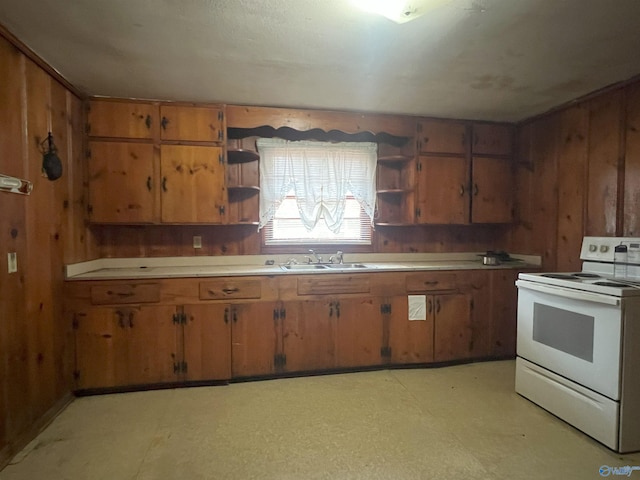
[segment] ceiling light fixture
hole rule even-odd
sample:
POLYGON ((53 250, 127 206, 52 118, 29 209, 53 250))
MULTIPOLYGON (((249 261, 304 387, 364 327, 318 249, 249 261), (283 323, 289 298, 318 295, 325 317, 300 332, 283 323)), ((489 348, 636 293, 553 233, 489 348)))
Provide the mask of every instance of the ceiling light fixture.
POLYGON ((433 10, 451 1, 452 0, 351 0, 354 5, 362 10, 383 16, 399 24, 413 20, 423 15, 428 11, 433 10))

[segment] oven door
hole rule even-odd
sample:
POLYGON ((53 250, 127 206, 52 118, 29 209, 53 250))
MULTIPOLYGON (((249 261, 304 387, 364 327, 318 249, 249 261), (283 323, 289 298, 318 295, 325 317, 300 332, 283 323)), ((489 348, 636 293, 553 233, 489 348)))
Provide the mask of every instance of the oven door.
POLYGON ((517 355, 614 400, 620 400, 620 366, 622 310, 619 298, 555 286, 545 285, 518 279, 517 355))

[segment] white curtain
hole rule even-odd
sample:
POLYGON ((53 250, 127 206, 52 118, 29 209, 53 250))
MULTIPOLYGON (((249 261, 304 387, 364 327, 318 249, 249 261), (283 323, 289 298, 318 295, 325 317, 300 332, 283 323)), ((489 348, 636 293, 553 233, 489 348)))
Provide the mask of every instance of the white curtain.
POLYGON ((260 218, 259 229, 265 226, 272 218, 286 195, 293 190, 302 222, 307 230, 311 230, 322 216, 331 232, 338 232, 344 215, 346 198, 348 191, 353 195, 373 222, 376 196, 376 186, 377 144, 368 142, 349 142, 337 143, 302 141, 292 142, 279 139, 258 139, 257 144, 260 155, 260 218))

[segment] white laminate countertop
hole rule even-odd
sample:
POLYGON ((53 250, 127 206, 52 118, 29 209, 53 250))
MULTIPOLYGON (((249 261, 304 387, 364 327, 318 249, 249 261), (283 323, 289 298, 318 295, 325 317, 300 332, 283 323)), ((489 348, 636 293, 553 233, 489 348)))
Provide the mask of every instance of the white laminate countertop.
MULTIPOLYGON (((510 254, 513 260, 496 266, 482 266, 481 251, 469 253, 418 253, 396 254, 345 254, 344 259, 347 266, 343 268, 329 268, 309 270, 287 270, 282 267, 289 259, 295 258, 302 263, 305 255, 261 255, 135 258, 105 258, 67 265, 65 270, 66 280, 94 280, 205 277, 264 275, 317 274, 338 273, 361 273, 391 271, 458 270, 528 268, 535 268, 541 266, 541 256, 510 254), (347 268, 352 263, 364 264, 368 268, 347 268)), ((330 254, 323 254, 327 259, 330 254)))

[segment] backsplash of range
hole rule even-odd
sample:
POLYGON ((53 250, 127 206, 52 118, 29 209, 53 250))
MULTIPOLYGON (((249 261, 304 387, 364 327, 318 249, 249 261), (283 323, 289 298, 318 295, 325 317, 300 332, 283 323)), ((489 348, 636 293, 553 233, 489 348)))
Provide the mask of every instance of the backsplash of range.
POLYGON ((518 287, 518 317, 516 379, 516 392, 556 415, 615 451, 628 452, 640 450, 640 317, 640 238, 600 237, 584 237, 581 251, 582 271, 565 273, 521 273, 516 283, 518 287))

